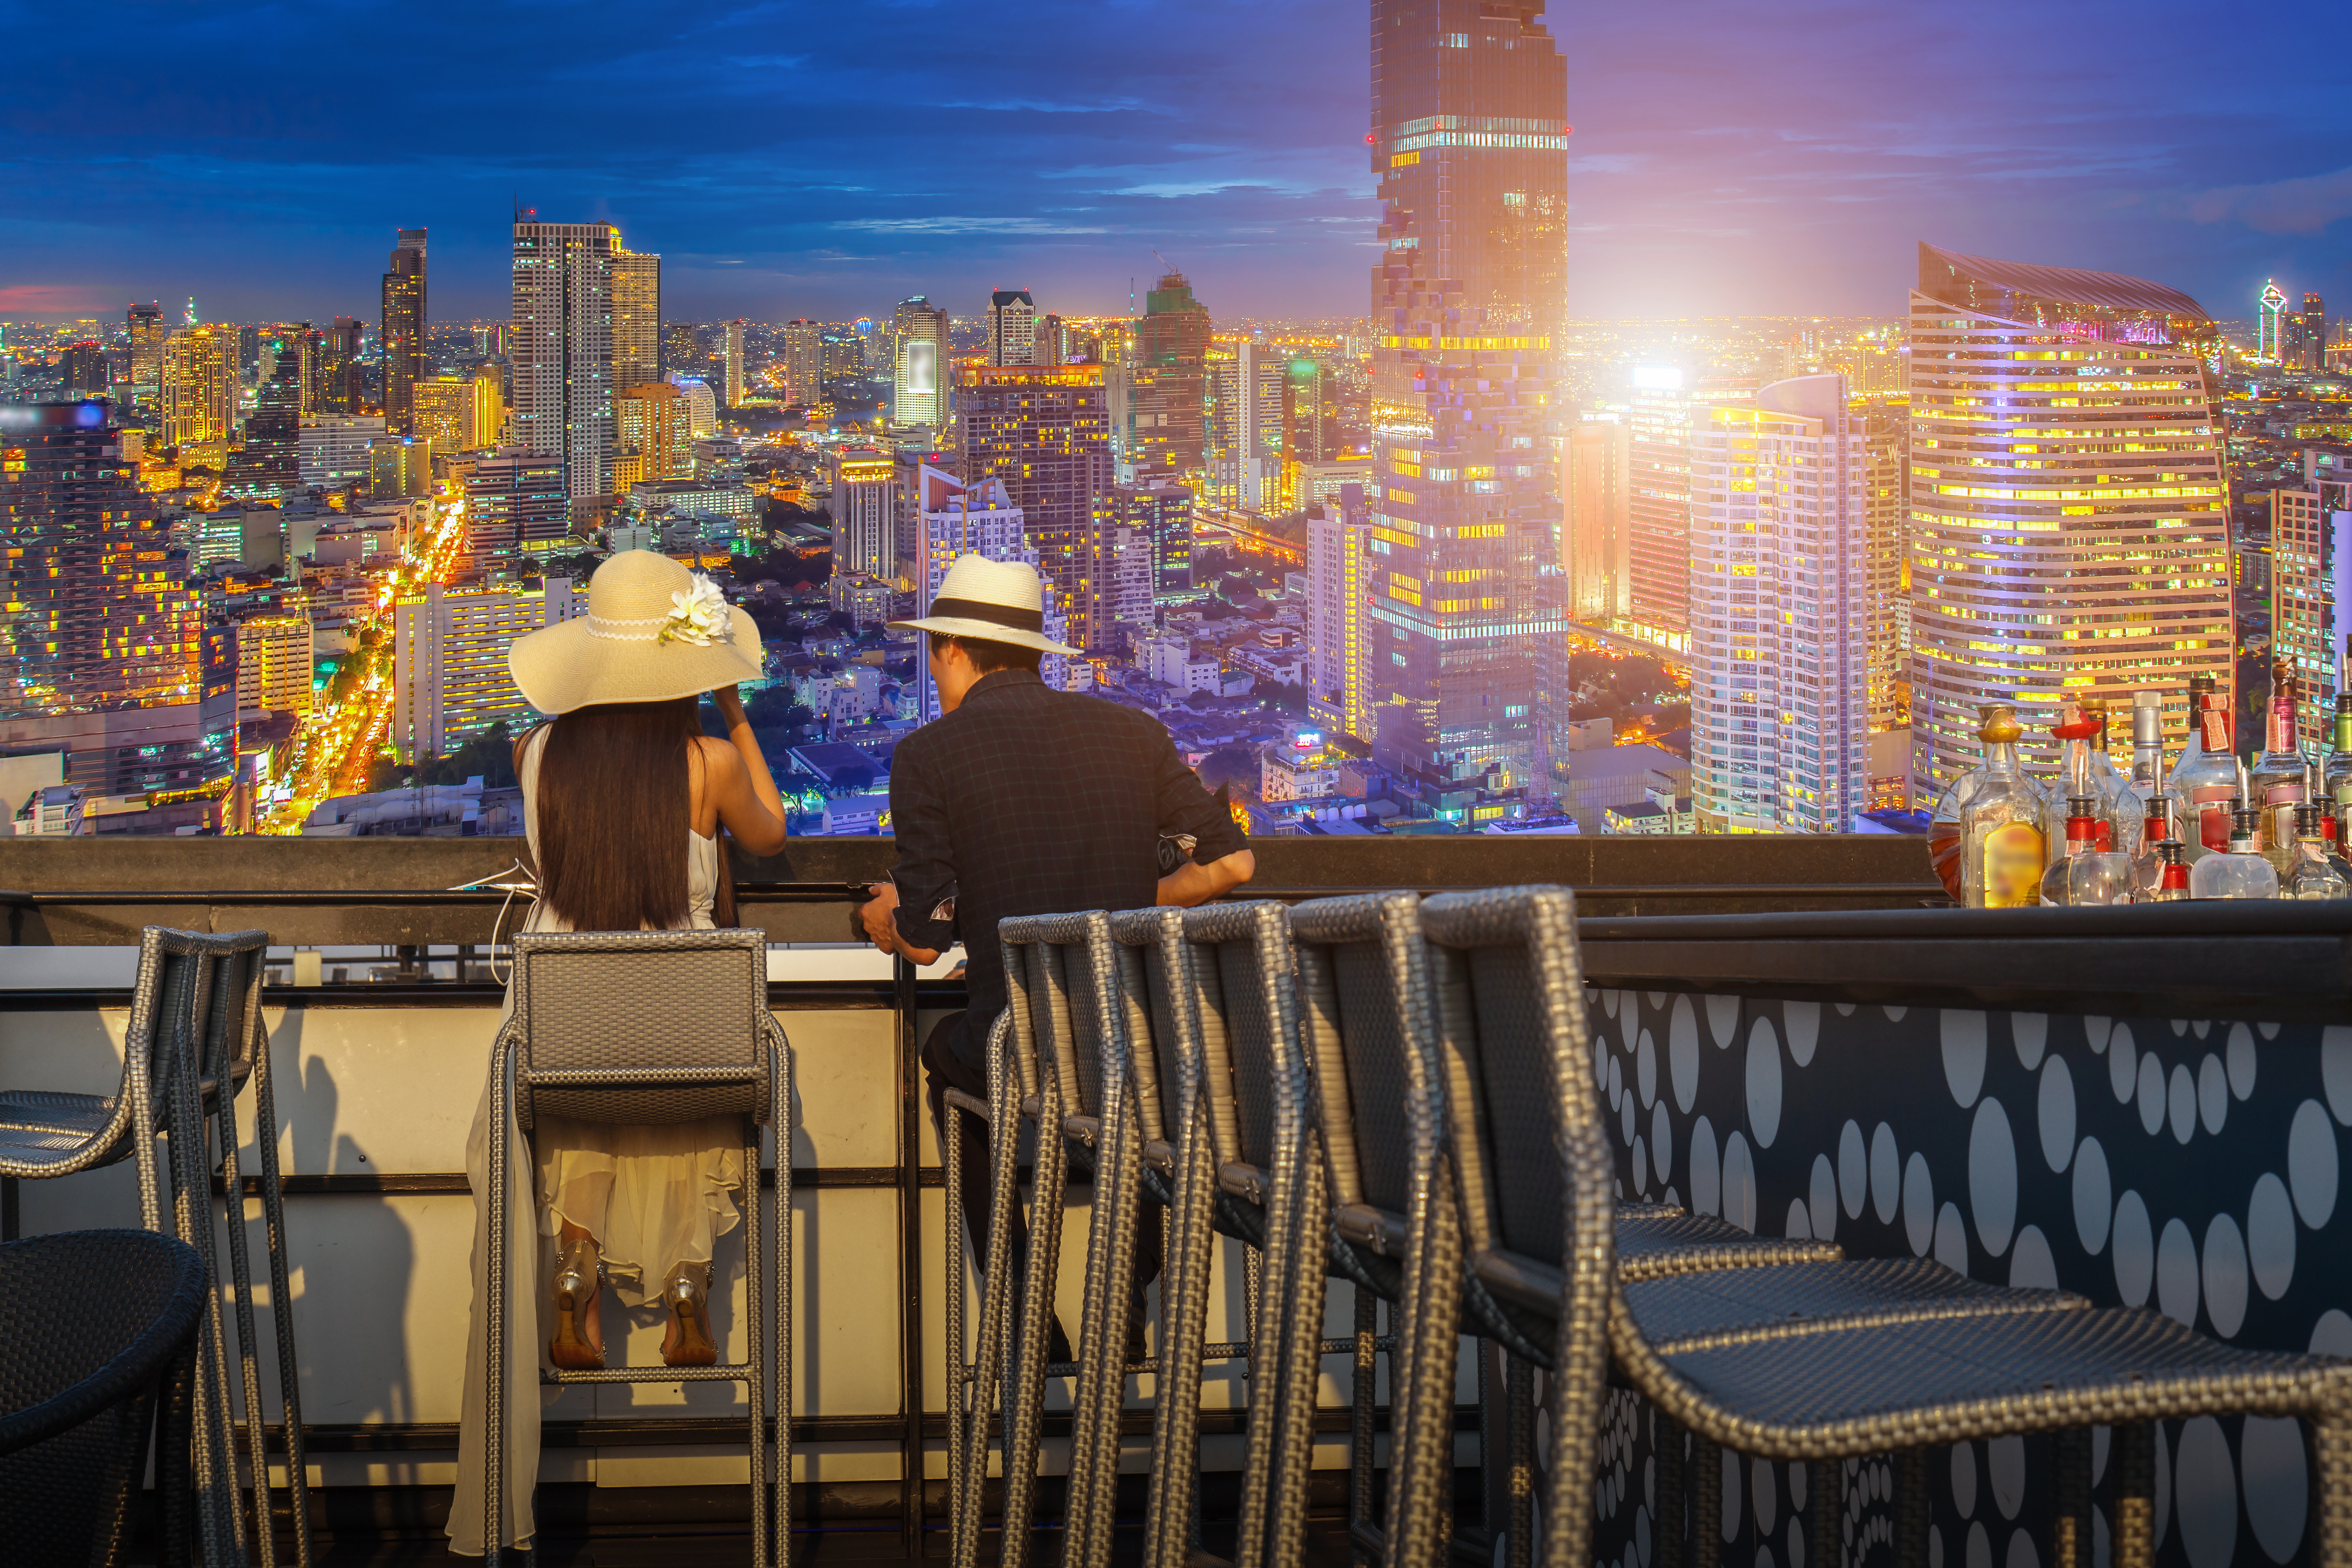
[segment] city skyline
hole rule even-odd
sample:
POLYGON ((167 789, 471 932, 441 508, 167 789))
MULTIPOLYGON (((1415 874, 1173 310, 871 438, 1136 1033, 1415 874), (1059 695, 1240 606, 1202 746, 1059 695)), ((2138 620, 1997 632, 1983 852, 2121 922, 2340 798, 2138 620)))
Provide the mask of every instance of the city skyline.
MULTIPOLYGON (((110 314, 125 300, 199 298, 208 320, 369 315, 388 229, 433 228, 435 319, 502 316, 509 221, 517 200, 554 222, 611 222, 665 260, 665 313, 700 319, 870 314, 888 298, 925 291, 961 314, 994 287, 1022 286, 1071 315, 1118 312, 1157 276, 1156 247, 1230 314, 1351 314, 1379 214, 1362 160, 1366 29, 1360 6, 1322 0, 1286 8, 1032 7, 1043 49, 998 50, 978 17, 919 6, 844 17, 734 5, 646 33, 642 15, 591 5, 554 34, 533 14, 417 15, 404 30, 365 34, 374 108, 354 116, 304 72, 267 94, 193 95, 189 81, 279 79, 270 62, 331 57, 360 37, 348 13, 159 12, 141 24, 150 47, 97 61, 75 23, 43 14, 16 20, 10 129, 18 156, 0 168, 0 226, 15 263, 0 284, 0 316, 110 314), (626 78, 640 113, 605 114, 612 83, 626 78), (531 60, 520 70, 473 71, 468 60, 531 60), (984 79, 958 62, 992 58, 984 79)), ((1568 67, 1568 310, 1578 315, 1895 314, 1887 285, 1920 236, 1961 251, 2163 277, 2225 320, 2251 315, 2263 283, 2345 296, 2352 170, 2335 169, 2324 95, 2277 92, 2275 34, 2217 26, 2184 6, 2034 14, 2035 48, 2021 62, 2008 29, 1821 5, 1795 15, 1694 7, 1663 47, 1655 15, 1564 9, 1549 17, 1568 67), (2196 89, 2152 98, 2116 30, 2200 41, 2196 89), (1915 91, 1922 69, 1947 80, 1946 91, 1915 91)), ((2314 8, 2294 35, 2324 55, 2352 22, 2314 8)))

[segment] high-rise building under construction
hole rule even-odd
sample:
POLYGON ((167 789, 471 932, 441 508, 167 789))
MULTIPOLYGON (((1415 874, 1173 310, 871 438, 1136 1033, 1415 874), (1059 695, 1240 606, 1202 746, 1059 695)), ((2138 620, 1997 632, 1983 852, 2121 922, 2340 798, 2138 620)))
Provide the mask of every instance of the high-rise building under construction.
POLYGON ((1375 754, 1443 817, 1504 814, 1477 797, 1527 783, 1549 794, 1548 687, 1565 660, 1558 560, 1557 396, 1552 339, 1563 314, 1566 152, 1565 68, 1535 0, 1372 0, 1370 157, 1381 200, 1381 257, 1371 276, 1374 465, 1381 497, 1372 512, 1369 664, 1386 689, 1375 754))

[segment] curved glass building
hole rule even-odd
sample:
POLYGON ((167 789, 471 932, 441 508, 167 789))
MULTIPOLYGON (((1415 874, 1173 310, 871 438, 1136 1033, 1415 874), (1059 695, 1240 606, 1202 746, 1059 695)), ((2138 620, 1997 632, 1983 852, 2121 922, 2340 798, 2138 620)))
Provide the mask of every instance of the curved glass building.
POLYGON ((2046 761, 2055 751, 2045 732, 2061 701, 2088 694, 2107 696, 2116 723, 2127 724, 2132 692, 2159 690, 2171 747, 2186 739, 2188 680, 2203 673, 2229 689, 2233 630, 2227 566, 2227 499, 2210 364, 2219 339, 2215 324, 2190 297, 2159 284, 2122 275, 1990 260, 1921 245, 1911 306, 1910 521, 1913 771, 1927 797, 1977 761, 1976 715, 1985 701, 2014 702, 2028 730, 2027 748, 2046 761))

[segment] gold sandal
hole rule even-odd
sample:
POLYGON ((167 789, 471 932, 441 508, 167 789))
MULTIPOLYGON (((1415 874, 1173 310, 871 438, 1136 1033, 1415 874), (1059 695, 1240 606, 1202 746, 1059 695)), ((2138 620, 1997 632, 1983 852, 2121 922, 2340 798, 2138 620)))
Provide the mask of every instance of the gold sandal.
POLYGON ((719 1357, 709 1330, 707 1292, 710 1273, 709 1265, 674 1267, 662 1294, 669 1321, 662 1353, 664 1364, 672 1366, 706 1366, 715 1364, 719 1357))
POLYGON ((550 1360, 562 1370, 593 1370, 604 1367, 604 1353, 590 1341, 587 1330, 588 1315, 596 1309, 604 1271, 597 1244, 593 1239, 576 1239, 564 1246, 554 1284, 555 1328, 550 1346, 550 1360))

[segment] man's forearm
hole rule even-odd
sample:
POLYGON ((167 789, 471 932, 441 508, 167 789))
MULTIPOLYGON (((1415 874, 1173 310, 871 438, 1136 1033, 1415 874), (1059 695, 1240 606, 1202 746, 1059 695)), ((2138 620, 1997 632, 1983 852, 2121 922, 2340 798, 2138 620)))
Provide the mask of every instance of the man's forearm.
POLYGON ((1157 903, 1163 906, 1192 907, 1209 901, 1250 880, 1255 871, 1254 854, 1245 850, 1234 852, 1206 865, 1189 862, 1158 883, 1157 903))

